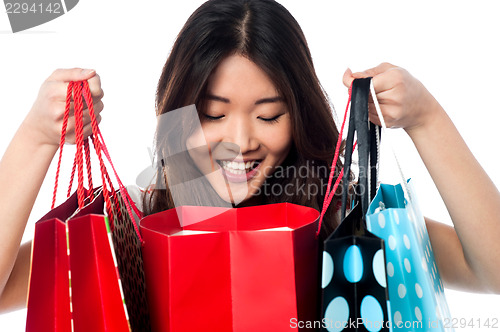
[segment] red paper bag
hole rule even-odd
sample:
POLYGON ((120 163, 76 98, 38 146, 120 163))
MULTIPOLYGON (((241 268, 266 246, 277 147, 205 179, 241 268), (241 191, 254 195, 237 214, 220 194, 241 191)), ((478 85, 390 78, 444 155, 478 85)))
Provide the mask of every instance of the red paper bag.
POLYGON ((71 327, 69 278, 69 262, 67 254, 66 224, 62 221, 67 219, 79 208, 75 192, 67 201, 51 211, 37 222, 35 226, 35 234, 31 248, 38 248, 32 251, 32 260, 27 305, 28 313, 26 331, 46 330, 50 329, 55 332, 64 331, 69 331, 71 327), (35 310, 41 306, 45 307, 45 310, 35 310), (38 278, 31 278, 34 274, 38 278))
POLYGON ((75 331, 130 331, 132 326, 134 331, 149 331, 144 293, 144 281, 140 282, 142 271, 136 269, 136 264, 140 264, 140 244, 136 243, 132 248, 135 232, 130 226, 124 233, 123 228, 130 221, 119 220, 118 216, 127 217, 123 212, 115 211, 114 232, 110 228, 108 217, 103 214, 105 204, 101 191, 93 201, 75 214, 71 213, 76 203, 76 193, 62 205, 53 210, 36 224, 31 268, 26 331, 72 331, 72 324, 75 331), (116 256, 131 263, 132 267, 117 263, 116 256))
POLYGON ((285 331, 293 329, 294 321, 313 321, 317 316, 318 270, 318 243, 315 237, 316 223, 319 213, 314 209, 286 203, 231 209, 211 207, 197 207, 185 206, 151 215, 142 220, 140 226, 144 240, 143 253, 148 299, 153 331, 285 331))
MULTIPOLYGON (((64 203, 50 212, 36 224, 31 267, 26 330, 30 332, 48 331, 69 332, 99 331, 114 332, 137 331, 150 331, 149 319, 145 291, 145 281, 140 248, 141 238, 131 210, 133 203, 116 175, 121 190, 116 192, 113 188, 103 160, 102 152, 113 166, 95 119, 88 82, 69 83, 65 123, 69 113, 68 103, 73 89, 75 102, 76 141, 77 147, 74 170, 78 170, 78 183, 77 192, 64 203), (83 153, 87 167, 89 188, 92 188, 92 175, 88 140, 83 140, 82 131, 82 91, 89 107, 93 129, 92 139, 100 165, 101 176, 103 187, 86 191, 83 186, 83 153)), ((60 154, 53 203, 57 190, 58 176, 65 131, 64 126, 61 137, 60 154)))

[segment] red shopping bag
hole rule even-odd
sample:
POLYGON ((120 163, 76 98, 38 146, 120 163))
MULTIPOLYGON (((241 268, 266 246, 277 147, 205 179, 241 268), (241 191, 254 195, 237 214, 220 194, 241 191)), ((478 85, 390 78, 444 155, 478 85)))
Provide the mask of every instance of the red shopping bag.
POLYGON ((50 327, 54 331, 69 331, 71 325, 69 279, 69 263, 67 255, 66 228, 65 224, 62 220, 68 219, 79 208, 75 192, 66 202, 51 211, 36 223, 32 247, 38 249, 33 251, 29 286, 27 331, 34 331, 38 328, 45 330, 50 329, 45 327, 50 327), (34 309, 41 307, 43 302, 44 310, 38 310, 34 309))
POLYGON ((313 321, 318 315, 318 244, 315 233, 319 213, 314 209, 287 203, 251 207, 228 209, 224 208, 183 206, 145 217, 140 225, 144 240, 143 253, 149 306, 153 331, 284 331, 293 329, 297 321, 313 321))
MULTIPOLYGON (((111 163, 110 159, 95 120, 95 114, 91 113, 93 128, 93 142, 99 159, 103 188, 92 189, 92 177, 88 141, 83 141, 81 117, 83 108, 81 98, 82 88, 89 108, 92 112, 91 97, 87 82, 70 82, 68 89, 68 97, 75 88, 75 109, 77 152, 74 164, 78 171, 78 183, 77 192, 64 203, 50 212, 36 224, 35 228, 28 300, 27 331, 149 331, 149 323, 140 248, 141 240, 130 206, 132 202, 118 177, 120 191, 116 193, 113 188, 102 157, 103 152, 111 163), (83 157, 84 153, 88 173, 89 191, 83 188, 83 157)), ((64 142, 65 130, 64 125, 61 140, 61 153, 64 142)), ((57 188, 58 170, 54 200, 57 188)), ((66 118, 70 107, 67 107, 66 118)))

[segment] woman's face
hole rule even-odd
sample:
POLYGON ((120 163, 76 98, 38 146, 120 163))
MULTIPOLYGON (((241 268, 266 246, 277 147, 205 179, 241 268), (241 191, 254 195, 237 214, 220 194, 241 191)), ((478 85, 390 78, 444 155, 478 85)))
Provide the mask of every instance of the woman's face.
POLYGON ((200 116, 201 128, 188 138, 187 145, 190 155, 198 168, 207 178, 211 185, 223 200, 236 204, 241 203, 257 193, 266 178, 284 161, 292 145, 291 122, 287 106, 269 78, 255 63, 240 55, 232 55, 223 60, 218 66, 209 79, 204 107, 200 116), (195 148, 206 144, 209 148, 207 153, 195 148))

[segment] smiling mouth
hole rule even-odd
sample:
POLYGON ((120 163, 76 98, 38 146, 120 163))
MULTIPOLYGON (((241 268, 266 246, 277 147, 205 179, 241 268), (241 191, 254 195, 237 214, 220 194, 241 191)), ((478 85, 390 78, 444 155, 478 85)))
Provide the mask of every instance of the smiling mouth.
POLYGON ((236 175, 246 175, 246 174, 251 172, 255 169, 261 164, 262 160, 255 160, 243 162, 234 161, 226 160, 217 160, 217 162, 226 173, 230 173, 236 175))

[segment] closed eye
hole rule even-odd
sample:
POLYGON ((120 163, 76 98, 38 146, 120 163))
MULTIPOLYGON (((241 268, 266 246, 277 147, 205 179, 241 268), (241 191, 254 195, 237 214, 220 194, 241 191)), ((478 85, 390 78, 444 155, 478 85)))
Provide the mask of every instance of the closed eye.
POLYGON ((223 118, 224 116, 225 115, 216 116, 212 116, 202 113, 202 116, 209 121, 215 121, 223 118))
POLYGON ((270 123, 274 123, 278 122, 278 119, 285 113, 281 114, 280 114, 271 118, 259 117, 258 118, 263 121, 266 122, 270 123))

